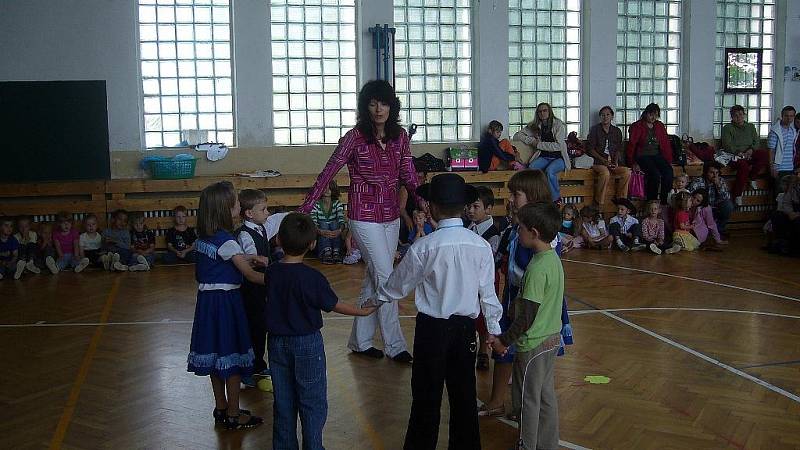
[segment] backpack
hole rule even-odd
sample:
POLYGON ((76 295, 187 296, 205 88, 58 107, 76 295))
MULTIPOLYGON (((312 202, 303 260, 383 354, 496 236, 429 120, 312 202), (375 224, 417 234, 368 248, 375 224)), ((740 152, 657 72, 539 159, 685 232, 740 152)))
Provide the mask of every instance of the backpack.
POLYGON ((413 163, 417 171, 422 172, 428 173, 433 172, 445 172, 445 162, 441 159, 436 157, 429 153, 425 153, 425 154, 419 157, 413 158, 413 163))
POLYGON ((566 141, 568 156, 573 159, 584 155, 585 152, 583 142, 577 137, 577 132, 573 131, 568 134, 566 141))
POLYGON ((685 167, 687 163, 687 154, 683 146, 683 142, 680 136, 674 135, 668 135, 669 140, 671 145, 673 157, 673 163, 683 167, 685 167))

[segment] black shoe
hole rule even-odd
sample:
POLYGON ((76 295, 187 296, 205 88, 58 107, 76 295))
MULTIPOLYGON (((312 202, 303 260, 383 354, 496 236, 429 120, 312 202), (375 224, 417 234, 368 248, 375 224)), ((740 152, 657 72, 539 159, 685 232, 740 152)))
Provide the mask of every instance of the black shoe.
POLYGON ((413 362, 413 358, 411 354, 406 351, 404 351, 391 358, 396 362, 403 363, 411 363, 413 362))
POLYGON ((250 415, 248 421, 243 423, 238 420, 241 414, 234 416, 227 416, 224 424, 226 429, 231 430, 239 430, 253 428, 257 427, 263 423, 263 418, 256 416, 250 415))
POLYGON ((377 349, 373 347, 370 347, 369 349, 362 351, 354 351, 355 354, 361 355, 377 359, 380 359, 384 357, 384 353, 380 350, 377 349))
MULTIPOLYGON (((213 416, 217 425, 221 424, 225 424, 227 417, 227 409, 217 409, 215 408, 213 412, 213 416)), ((245 409, 239 409, 240 414, 248 415, 252 415, 250 411, 245 409)))

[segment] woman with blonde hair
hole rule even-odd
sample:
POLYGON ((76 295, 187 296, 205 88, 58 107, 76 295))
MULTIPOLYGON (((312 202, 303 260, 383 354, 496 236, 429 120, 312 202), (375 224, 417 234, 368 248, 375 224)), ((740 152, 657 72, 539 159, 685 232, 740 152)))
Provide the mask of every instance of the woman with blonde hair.
POLYGON ((563 121, 555 117, 550 104, 544 102, 537 105, 535 118, 522 129, 514 135, 514 139, 522 142, 531 147, 533 152, 527 166, 532 169, 539 169, 546 173, 550 187, 552 200, 560 203, 561 199, 558 178, 558 173, 571 169, 570 159, 567 152, 566 139, 566 127, 563 121))

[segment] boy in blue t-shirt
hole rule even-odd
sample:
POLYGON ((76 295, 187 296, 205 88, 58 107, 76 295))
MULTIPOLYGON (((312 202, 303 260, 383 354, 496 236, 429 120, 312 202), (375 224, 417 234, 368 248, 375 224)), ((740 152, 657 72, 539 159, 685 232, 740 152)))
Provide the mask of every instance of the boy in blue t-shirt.
POLYGON ((304 255, 316 247, 317 229, 310 216, 299 213, 290 213, 282 220, 278 233, 278 242, 285 254, 284 258, 266 269, 265 278, 267 290, 267 299, 264 318, 268 335, 268 357, 274 392, 273 415, 273 448, 297 448, 296 427, 298 412, 302 423, 303 448, 322 448, 322 433, 327 416, 327 394, 326 361, 321 333, 322 323, 321 310, 356 316, 365 316, 375 312, 375 307, 357 308, 340 302, 324 275, 303 263, 304 255))

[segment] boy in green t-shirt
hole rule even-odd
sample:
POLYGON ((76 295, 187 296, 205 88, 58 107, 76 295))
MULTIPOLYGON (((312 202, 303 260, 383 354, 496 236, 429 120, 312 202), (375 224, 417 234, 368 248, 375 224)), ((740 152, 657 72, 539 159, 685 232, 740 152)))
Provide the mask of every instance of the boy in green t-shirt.
POLYGON ((525 205, 518 213, 520 244, 535 251, 535 256, 526 269, 520 294, 513 303, 513 322, 505 333, 488 340, 492 347, 499 354, 505 354, 509 345, 515 345, 516 351, 513 363, 512 403, 514 412, 520 418, 520 438, 517 449, 559 449, 557 400, 554 387, 554 365, 560 342, 561 311, 564 288, 564 274, 560 259, 549 243, 555 238, 561 223, 559 211, 551 201, 525 205))

